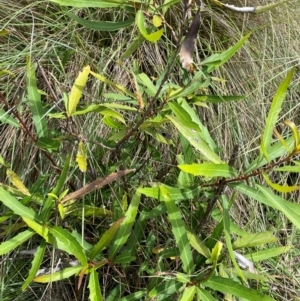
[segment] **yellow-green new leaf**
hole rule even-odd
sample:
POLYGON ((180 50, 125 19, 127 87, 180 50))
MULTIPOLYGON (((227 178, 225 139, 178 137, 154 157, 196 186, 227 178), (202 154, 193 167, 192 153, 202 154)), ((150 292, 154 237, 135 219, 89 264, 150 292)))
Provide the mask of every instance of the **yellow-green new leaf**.
POLYGON ((197 164, 193 163, 195 164, 190 164, 178 165, 179 168, 184 172, 192 174, 196 176, 213 177, 234 177, 238 174, 236 170, 227 164, 217 164, 209 163, 197 164))
POLYGON ((82 266, 76 266, 74 267, 69 267, 65 269, 54 273, 42 275, 43 276, 39 276, 33 279, 34 282, 43 283, 47 283, 61 280, 70 278, 71 276, 79 273, 83 268, 82 266))
POLYGON ((275 190, 284 193, 292 192, 297 190, 300 189, 300 186, 296 185, 290 186, 286 185, 282 185, 275 183, 272 182, 269 178, 266 173, 263 173, 263 176, 268 185, 274 189, 275 190))
POLYGON ((180 300, 181 301, 189 301, 193 300, 194 296, 196 293, 196 286, 194 285, 192 286, 186 287, 182 296, 180 300))
POLYGON ((286 125, 290 128, 293 134, 295 141, 295 147, 297 147, 300 143, 300 137, 298 128, 295 123, 289 120, 285 120, 284 123, 286 125))
POLYGON ((76 157, 76 161, 80 170, 83 172, 86 172, 87 168, 87 154, 86 147, 83 141, 80 141, 78 147, 78 149, 76 157))
POLYGON ((16 173, 9 169, 7 169, 6 173, 9 180, 17 189, 19 191, 23 194, 28 196, 32 195, 30 193, 16 173))
POLYGON ((274 128, 276 122, 277 122, 283 101, 286 95, 287 90, 291 81, 294 72, 294 68, 292 68, 284 80, 280 85, 272 101, 272 104, 267 118, 264 132, 262 137, 261 144, 261 150, 265 158, 269 161, 270 161, 270 157, 269 152, 272 141, 273 128, 274 128))
POLYGON ((90 66, 85 66, 87 67, 84 67, 82 72, 80 72, 73 85, 69 97, 67 105, 67 112, 68 116, 72 116, 72 115, 76 110, 76 108, 82 95, 82 93, 88 79, 88 76, 90 72, 90 66))
POLYGON ((151 42, 157 42, 161 37, 163 33, 163 29, 161 29, 152 33, 149 34, 145 26, 145 20, 144 13, 140 10, 139 10, 136 15, 136 23, 139 30, 143 37, 147 40, 151 42))

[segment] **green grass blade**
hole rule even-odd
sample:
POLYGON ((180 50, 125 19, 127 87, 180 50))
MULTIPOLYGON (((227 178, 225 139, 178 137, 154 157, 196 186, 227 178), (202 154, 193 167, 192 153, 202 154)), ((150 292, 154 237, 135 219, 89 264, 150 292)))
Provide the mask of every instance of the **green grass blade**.
MULTIPOLYGON (((135 221, 141 197, 141 195, 139 191, 137 191, 134 196, 133 196, 129 207, 125 215, 125 218, 120 226, 120 227, 113 241, 110 249, 109 256, 110 259, 114 258, 117 253, 127 241, 131 233, 131 230, 135 221)), ((133 247, 135 246, 130 246, 133 247)))
POLYGON ((183 222, 180 210, 178 208, 173 200, 171 199, 167 189, 165 186, 161 185, 160 188, 162 199, 166 205, 167 211, 171 224, 173 233, 180 253, 180 257, 182 261, 183 265, 183 270, 188 274, 192 274, 194 267, 193 258, 184 222, 183 222))
POLYGON ((237 297, 244 298, 251 301, 275 301, 274 299, 259 292, 258 290, 249 288, 242 285, 235 281, 228 278, 224 278, 216 276, 213 276, 206 281, 202 283, 205 287, 208 287, 214 290, 221 292, 225 294, 231 294, 237 297))
POLYGON ((291 80, 294 73, 294 68, 292 68, 288 73, 286 77, 282 83, 280 85, 272 101, 271 107, 267 118, 264 132, 261 141, 261 150, 263 154, 268 161, 270 161, 269 151, 271 144, 272 141, 273 129, 278 119, 280 111, 281 111, 282 107, 281 107, 291 80))
POLYGON ((52 244, 57 248, 66 252, 76 257, 80 262, 83 266, 87 266, 87 259, 82 246, 77 242, 76 238, 71 235, 68 231, 58 226, 54 226, 49 229, 49 230, 52 235, 50 239, 51 244, 52 244))
POLYGON ((41 96, 40 92, 38 91, 37 84, 34 67, 32 62, 31 61, 29 56, 27 56, 27 67, 26 80, 27 94, 28 102, 32 115, 32 117, 38 137, 48 136, 47 135, 47 124, 45 116, 45 111, 42 105, 41 96))
POLYGON ((25 280, 24 284, 22 286, 22 291, 24 291, 33 280, 38 271, 39 268, 44 258, 44 254, 46 249, 46 241, 44 240, 42 240, 34 255, 34 259, 33 259, 31 264, 31 268, 27 277, 25 280))
POLYGON ((99 281, 98 274, 95 268, 92 268, 90 274, 88 287, 90 292, 89 299, 89 300, 94 301, 102 301, 103 299, 101 292, 99 281))
POLYGON ((0 255, 4 255, 18 247, 21 244, 26 241, 30 238, 35 234, 35 232, 31 230, 25 230, 9 240, 4 242, 0 244, 0 255))

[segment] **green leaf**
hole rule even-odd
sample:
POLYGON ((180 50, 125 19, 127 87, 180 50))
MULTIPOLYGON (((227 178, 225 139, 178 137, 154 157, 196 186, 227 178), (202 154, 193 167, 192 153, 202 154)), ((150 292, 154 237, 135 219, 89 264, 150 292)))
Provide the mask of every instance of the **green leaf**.
MULTIPOLYGON (((59 5, 76 7, 81 8, 85 8, 89 7, 96 8, 104 8, 117 7, 123 5, 127 3, 127 1, 119 0, 100 0, 102 1, 96 0, 48 0, 50 1, 59 4, 59 5)), ((135 0, 135 2, 140 2, 137 0, 135 0)))
MULTIPOLYGON (((274 208, 277 209, 283 213, 299 230, 300 228, 300 215, 296 213, 296 212, 292 210, 285 204, 285 200, 278 196, 273 193, 273 191, 266 187, 257 184, 256 186, 263 194, 273 205, 274 208)), ((300 206, 297 204, 296 204, 296 205, 300 206)))
POLYGON ((15 249, 24 242, 28 240, 30 238, 35 234, 35 232, 31 230, 26 230, 18 234, 9 240, 4 242, 0 244, 0 255, 2 255, 6 254, 15 249))
POLYGON ((261 251, 255 252, 244 256, 247 258, 255 262, 266 260, 273 257, 277 257, 284 253, 286 253, 290 251, 292 247, 290 246, 285 246, 283 247, 271 248, 261 251))
POLYGON ((263 154, 268 161, 270 161, 269 150, 271 145, 273 132, 273 129, 278 119, 282 104, 286 94, 288 88, 295 70, 296 69, 292 68, 284 80, 280 85, 272 101, 271 107, 267 118, 265 127, 263 135, 261 141, 261 150, 263 154))
POLYGON ((196 293, 196 286, 194 285, 192 286, 186 287, 183 294, 182 295, 182 296, 180 300, 181 301, 189 301, 193 300, 194 296, 196 293))
POLYGON ((153 83, 151 79, 144 73, 140 73, 135 75, 139 83, 143 85, 143 87, 148 95, 153 97, 155 96, 157 92, 157 88, 153 83))
POLYGON ((132 228, 136 218, 140 201, 141 197, 141 193, 137 190, 135 194, 132 198, 130 205, 125 215, 125 218, 119 228, 110 248, 109 257, 110 259, 114 258, 117 253, 127 241, 130 235, 131 231, 132 228))
POLYGON ((211 253, 209 249, 205 244, 204 241, 201 240, 199 236, 192 233, 188 231, 187 230, 187 235, 189 242, 194 249, 200 254, 201 254, 207 258, 211 258, 211 253))
POLYGON ((248 39, 250 37, 251 33, 249 33, 238 41, 236 44, 230 47, 225 51, 219 54, 214 54, 206 59, 202 62, 202 65, 207 65, 207 68, 205 72, 206 74, 210 73, 216 69, 217 69, 229 60, 242 46, 248 39))
POLYGON ((92 268, 90 272, 89 282, 88 287, 90 292, 89 299, 92 301, 102 301, 103 299, 100 288, 100 283, 99 285, 100 279, 99 281, 97 270, 96 272, 95 268, 92 268))
POLYGON ((29 227, 33 230, 39 235, 44 238, 47 243, 49 240, 48 233, 49 231, 47 227, 48 226, 42 225, 32 220, 25 217, 23 217, 23 219, 28 226, 29 227))
POLYGON ((289 185, 282 185, 275 183, 272 182, 269 178, 266 173, 262 173, 263 176, 268 185, 275 190, 280 192, 283 193, 287 193, 295 191, 299 189, 300 187, 299 185, 287 186, 289 185))
POLYGON ((159 285, 154 287, 150 292, 149 291, 148 297, 154 300, 164 300, 169 296, 179 291, 184 284, 180 282, 178 282, 172 279, 170 280, 167 279, 166 281, 159 285))
POLYGON ((147 291, 145 290, 140 290, 142 291, 138 291, 134 293, 128 295, 119 299, 118 298, 114 300, 123 301, 128 301, 143 300, 143 298, 147 293, 147 291))
POLYGON ((276 242, 277 240, 277 238, 273 235, 271 231, 264 231, 266 232, 255 233, 251 233, 243 236, 235 241, 233 245, 234 249, 239 249, 247 247, 253 247, 251 246, 261 245, 269 243, 276 242))
POLYGON ((78 147, 76 157, 76 163, 77 163, 80 170, 80 171, 85 173, 87 169, 87 153, 86 146, 83 141, 80 141, 78 145, 78 147))
POLYGON ((68 116, 72 116, 76 111, 77 106, 82 95, 84 87, 85 87, 90 71, 90 66, 87 66, 83 68, 83 69, 79 74, 76 79, 71 89, 71 91, 68 100, 66 109, 68 116))
POLYGON ((215 163, 223 163, 219 156, 210 149, 206 142, 202 139, 197 131, 186 126, 177 118, 176 117, 167 115, 166 117, 172 122, 179 131, 190 143, 193 146, 199 151, 200 151, 205 158, 209 161, 211 161, 215 163))
POLYGON ((209 95, 196 95, 198 96, 194 96, 191 100, 192 103, 196 105, 202 102, 214 103, 215 104, 220 103, 224 103, 232 101, 237 101, 242 100, 246 98, 246 96, 239 96, 235 95, 227 96, 209 95))
POLYGON ((103 234, 98 242, 93 248, 90 255, 90 260, 92 260, 110 243, 114 236, 116 232, 119 228, 124 219, 124 217, 117 221, 111 226, 109 230, 108 230, 103 234))
POLYGON ((54 226, 49 229, 49 230, 52 235, 50 239, 51 244, 52 244, 57 248, 66 252, 71 255, 75 256, 80 262, 83 266, 87 266, 87 260, 86 256, 82 247, 72 235, 66 230, 58 226, 54 226))
POLYGON ((10 209, 16 214, 22 217, 28 218, 30 220, 35 220, 36 222, 40 222, 40 220, 38 216, 34 211, 34 210, 25 206, 13 196, 8 192, 1 187, 0 188, 0 201, 6 206, 10 209))
MULTIPOLYGON (((176 188, 165 185, 163 186, 167 187, 170 199, 176 201, 180 201, 190 199, 192 199, 198 196, 202 190, 201 187, 198 186, 194 188, 188 189, 184 189, 176 188)), ((161 195, 159 187, 147 187, 143 188, 138 188, 138 192, 142 193, 148 197, 153 198, 159 200, 161 200, 161 195)))
POLYGON ((33 282, 43 283, 47 283, 51 282, 60 281, 64 279, 67 279, 76 274, 80 272, 83 268, 82 266, 77 266, 73 267, 69 267, 57 272, 40 276, 37 277, 33 279, 35 281, 33 282))
POLYGON ((25 281, 22 286, 22 291, 24 291, 32 281, 37 273, 40 266, 44 258, 44 254, 46 249, 46 244, 45 240, 42 240, 35 253, 31 264, 31 268, 27 277, 25 280, 25 281))
POLYGON ((40 137, 36 143, 35 141, 35 146, 41 149, 42 149, 46 150, 50 152, 54 151, 58 151, 59 149, 61 144, 60 141, 46 137, 40 137))
POLYGON ((41 96, 41 95, 37 87, 37 81, 36 79, 34 67, 29 56, 27 56, 26 61, 27 59, 26 70, 27 68, 26 79, 26 83, 28 103, 32 114, 32 118, 36 129, 37 135, 39 137, 47 136, 47 125, 45 111, 42 105, 41 96))
MULTIPOLYGON (((260 191, 249 186, 243 183, 238 183, 240 184, 230 184, 230 186, 232 186, 238 191, 264 204, 268 206, 278 210, 284 213, 284 215, 287 211, 289 215, 296 223, 296 219, 300 217, 300 205, 296 203, 290 202, 287 201, 281 198, 274 195, 271 190, 266 188, 268 193, 271 193, 270 197, 272 197, 272 199, 268 197, 260 191), (274 196, 276 199, 275 203, 273 200, 274 196)), ((289 218, 287 215, 286 216, 289 218)))
POLYGON ((54 196, 58 197, 67 179, 70 165, 70 156, 68 156, 65 160, 64 166, 56 185, 48 196, 45 202, 44 206, 42 210, 42 217, 45 222, 48 222, 51 209, 55 206, 55 200, 56 200, 54 196))
POLYGON ((131 25, 136 21, 133 19, 125 21, 114 22, 106 21, 92 21, 81 18, 70 12, 66 12, 66 16, 67 15, 72 19, 78 23, 90 29, 100 31, 114 31, 119 30, 123 28, 125 28, 131 25))
POLYGON ((201 288, 197 288, 197 294, 198 298, 202 301, 217 301, 217 299, 216 299, 207 291, 201 288))
POLYGON ((217 164, 209 163, 197 164, 193 163, 195 164, 190 164, 178 165, 179 168, 183 171, 197 176, 212 177, 234 177, 238 174, 236 170, 230 166, 226 164, 217 164))
POLYGON ((183 265, 183 270, 188 274, 192 274, 194 267, 193 258, 184 222, 183 222, 180 210, 178 208, 173 200, 172 200, 166 187, 162 185, 159 186, 162 197, 162 201, 164 201, 171 224, 173 233, 180 253, 180 257, 182 261, 183 265))
POLYGON ((18 128, 20 127, 19 123, 15 118, 11 117, 8 113, 1 109, 0 110, 0 122, 11 125, 12 126, 18 128))
POLYGON ((140 32, 145 39, 151 42, 156 42, 160 39, 163 34, 163 28, 155 32, 149 34, 145 26, 145 19, 144 14, 142 10, 139 10, 136 15, 136 24, 140 32))
POLYGON ((207 281, 203 282, 202 281, 203 286, 208 287, 214 290, 221 292, 225 294, 231 294, 237 297, 244 298, 250 301, 275 301, 274 299, 259 292, 258 290, 249 288, 242 285, 233 280, 228 278, 224 278, 216 276, 211 276, 207 281))
POLYGON ((123 59, 128 58, 136 51, 145 40, 145 39, 140 33, 138 36, 134 38, 132 43, 127 47, 126 51, 122 54, 120 58, 120 62, 122 62, 123 59))

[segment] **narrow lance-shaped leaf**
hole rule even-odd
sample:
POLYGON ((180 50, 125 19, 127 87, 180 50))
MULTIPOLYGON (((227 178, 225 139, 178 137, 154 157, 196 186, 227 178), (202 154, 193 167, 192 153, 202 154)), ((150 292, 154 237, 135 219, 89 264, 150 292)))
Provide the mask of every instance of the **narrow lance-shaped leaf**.
POLYGON ((73 85, 71 89, 67 104, 67 108, 66 108, 68 116, 71 116, 75 112, 80 99, 82 95, 82 93, 88 79, 88 76, 90 72, 90 66, 87 66, 82 69, 84 70, 80 72, 73 85))
MULTIPOLYGON (((107 8, 120 6, 126 3, 126 1, 116 0, 107 0, 103 1, 95 0, 49 0, 52 2, 56 3, 60 5, 75 7, 82 8, 92 7, 93 8, 107 8)), ((135 2, 140 2, 136 0, 135 0, 135 2)))
POLYGON ((278 119, 279 114, 281 110, 281 107, 291 80, 294 72, 294 68, 292 68, 288 73, 285 79, 284 80, 280 85, 272 101, 271 107, 267 118, 265 127, 263 135, 261 141, 261 150, 263 154, 268 161, 270 161, 269 150, 271 145, 273 129, 278 119))
POLYGON ((32 281, 37 273, 40 266, 44 258, 44 254, 46 249, 46 244, 45 240, 42 240, 42 241, 38 247, 34 255, 34 259, 32 261, 30 270, 28 275, 23 285, 22 286, 22 291, 24 291, 32 281))
POLYGON ((92 268, 90 274, 88 287, 90 292, 89 299, 91 301, 102 301, 103 299, 101 292, 100 286, 99 281, 100 283, 97 272, 95 268, 92 268))
POLYGON ((300 189, 300 186, 298 185, 289 186, 287 185, 282 185, 275 183, 272 182, 269 178, 266 173, 263 173, 263 176, 268 185, 274 189, 275 190, 284 193, 292 192, 297 190, 300 189))
POLYGON ((50 234, 51 232, 52 236, 50 239, 51 244, 55 246, 57 248, 66 252, 71 255, 75 256, 81 263, 84 266, 88 265, 87 264, 87 259, 82 247, 81 246, 73 236, 66 230, 58 226, 54 226, 50 228, 50 234))
POLYGON ((136 192, 132 198, 131 202, 125 215, 125 218, 120 226, 116 235, 111 245, 109 256, 110 259, 114 258, 117 253, 127 241, 129 237, 136 218, 140 201, 141 197, 141 195, 137 190, 136 192))
POLYGON ((92 21, 81 18, 70 12, 66 12, 66 13, 70 18, 89 29, 100 31, 115 31, 129 26, 133 24, 135 20, 134 19, 125 21, 114 22, 108 21, 92 21))
POLYGON ((41 96, 40 92, 38 91, 37 84, 34 67, 29 56, 28 55, 26 59, 27 61, 27 66, 26 83, 28 99, 28 103, 32 114, 32 118, 35 126, 38 137, 48 136, 47 135, 47 123, 45 117, 45 113, 44 109, 42 105, 41 96))
POLYGON ((237 171, 233 168, 227 164, 218 164, 208 163, 205 163, 201 164, 190 164, 178 165, 179 168, 183 171, 197 176, 212 177, 232 177, 237 176, 237 171))
POLYGON ((4 242, 0 244, 0 255, 2 255, 6 254, 15 249, 24 242, 28 240, 30 238, 36 233, 30 229, 31 230, 26 230, 18 234, 9 240, 4 242))
POLYGON ((184 271, 188 274, 192 274, 194 267, 192 254, 184 223, 180 211, 174 202, 170 197, 168 191, 166 187, 160 184, 160 190, 162 198, 166 206, 168 215, 170 219, 171 224, 173 233, 180 253, 180 257, 182 261, 184 271))

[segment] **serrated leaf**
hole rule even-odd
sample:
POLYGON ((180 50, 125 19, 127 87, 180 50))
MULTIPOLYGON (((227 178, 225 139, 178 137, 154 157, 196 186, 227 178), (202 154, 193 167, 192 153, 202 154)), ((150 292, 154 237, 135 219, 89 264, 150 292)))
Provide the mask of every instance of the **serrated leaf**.
POLYGON ((263 135, 261 141, 261 150, 265 158, 269 161, 270 161, 269 150, 271 145, 272 139, 273 129, 278 119, 282 104, 293 75, 295 69, 293 67, 288 73, 286 77, 283 82, 282 82, 278 88, 276 93, 272 101, 271 107, 267 118, 265 127, 263 135))
POLYGON ((250 301, 275 301, 274 299, 259 292, 258 290, 246 287, 233 280, 228 278, 224 278, 216 276, 213 276, 204 282, 202 282, 203 286, 208 287, 214 290, 227 294, 231 294, 237 297, 244 298, 250 301))
POLYGON ((76 156, 76 161, 80 170, 85 173, 87 169, 87 152, 86 147, 83 141, 80 141, 78 145, 78 148, 76 156))
POLYGON ((100 31, 109 31, 107 32, 116 31, 125 28, 133 24, 136 21, 133 19, 125 21, 114 22, 108 21, 92 21, 81 18, 70 12, 65 12, 65 14, 78 23, 90 29, 100 31))
POLYGON ((31 267, 29 273, 22 286, 22 291, 26 291, 25 290, 29 285, 32 281, 37 273, 39 268, 41 264, 44 259, 44 255, 46 248, 46 244, 45 240, 42 240, 35 253, 34 252, 34 257, 31 263, 31 267))
POLYGON ((82 247, 72 235, 66 230, 58 226, 54 226, 49 229, 49 230, 52 235, 50 239, 51 244, 52 244, 57 248, 66 252, 69 254, 74 256, 80 261, 83 266, 87 266, 87 259, 82 247))
POLYGON ((100 281, 98 277, 98 274, 95 268, 92 268, 90 272, 89 281, 88 287, 90 292, 89 299, 92 301, 102 301, 103 299, 101 292, 99 281, 100 283, 100 281))
POLYGON ((293 248, 290 246, 285 246, 283 247, 271 248, 263 250, 263 251, 254 252, 244 256, 247 258, 255 262, 258 262, 266 260, 273 257, 277 257, 284 253, 290 252, 289 251, 293 248))
POLYGON ((22 232, 13 237, 7 241, 4 242, 0 244, 0 255, 4 255, 15 249, 20 245, 26 241, 30 238, 35 234, 35 232, 31 230, 26 230, 22 232))
POLYGON ((180 253, 180 257, 182 261, 183 265, 183 270, 188 274, 192 274, 194 267, 193 258, 184 222, 183 222, 180 210, 178 208, 175 203, 171 198, 166 187, 160 184, 160 189, 162 200, 166 204, 167 211, 171 224, 173 233, 180 253))
POLYGON ((26 67, 27 71, 26 76, 26 83, 28 103, 32 114, 32 117, 38 137, 47 136, 47 124, 45 116, 45 111, 43 107, 41 99, 41 95, 37 87, 37 80, 35 74, 35 70, 32 62, 29 56, 26 56, 26 67))
POLYGON ((265 231, 267 232, 253 233, 249 234, 237 239, 234 243, 233 246, 235 249, 239 249, 249 247, 266 244, 268 243, 272 243, 277 241, 277 238, 273 235, 271 231, 265 231))
POLYGON ((33 279, 34 282, 43 283, 47 283, 51 282, 60 281, 64 279, 67 279, 74 275, 79 273, 83 268, 82 266, 75 266, 73 267, 69 267, 57 272, 49 274, 44 274, 46 275, 39 276, 33 279))
POLYGON ((6 173, 7 176, 9 180, 17 189, 19 191, 23 194, 29 196, 31 195, 27 188, 25 186, 22 181, 15 172, 14 173, 11 169, 7 168, 6 173))
POLYGON ((33 230, 39 235, 44 238, 44 239, 47 243, 49 240, 48 233, 49 231, 47 227, 48 226, 42 225, 36 222, 25 217, 23 217, 23 219, 28 226, 29 227, 33 230))
POLYGON ((149 34, 145 26, 145 19, 144 14, 142 10, 139 10, 136 15, 136 24, 140 32, 145 39, 151 42, 156 42, 160 39, 163 34, 164 31, 163 28, 155 32, 149 34))
POLYGON ((76 79, 71 89, 71 91, 68 99, 66 111, 67 111, 68 116, 72 116, 75 112, 80 99, 82 95, 83 90, 87 82, 90 71, 90 66, 87 66, 83 68, 83 69, 79 74, 76 79))
POLYGON ((188 173, 192 174, 196 176, 213 177, 234 177, 238 174, 236 170, 230 166, 226 164, 217 164, 209 163, 197 164, 193 163, 195 164, 190 164, 178 165, 178 168, 187 173, 188 173))
POLYGON ((109 230, 108 230, 103 234, 98 242, 93 248, 91 251, 90 258, 90 260, 93 260, 103 249, 104 248, 109 245, 109 244, 112 240, 115 234, 119 228, 124 219, 124 217, 117 221, 111 226, 109 230))

